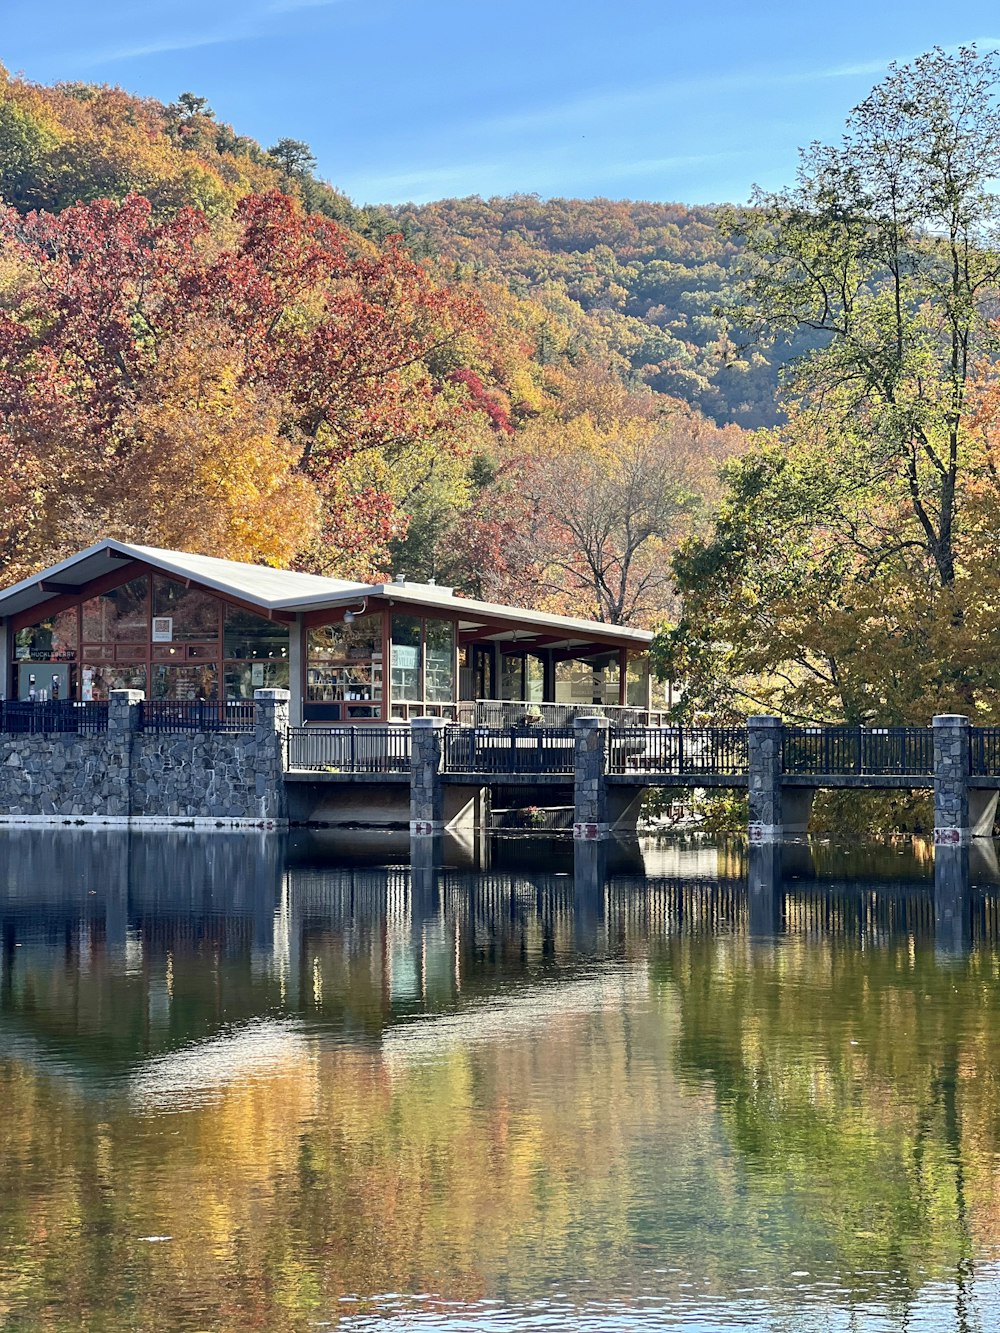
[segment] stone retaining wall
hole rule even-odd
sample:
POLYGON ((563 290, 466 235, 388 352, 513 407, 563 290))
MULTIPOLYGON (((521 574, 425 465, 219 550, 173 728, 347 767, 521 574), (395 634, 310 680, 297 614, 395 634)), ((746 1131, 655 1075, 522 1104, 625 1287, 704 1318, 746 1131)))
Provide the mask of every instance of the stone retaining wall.
POLYGON ((109 704, 108 732, 94 734, 0 735, 0 822, 127 822, 274 827, 287 823, 282 746, 287 717, 287 691, 257 691, 254 732, 203 732, 149 733, 138 730, 138 692, 115 691, 109 704))

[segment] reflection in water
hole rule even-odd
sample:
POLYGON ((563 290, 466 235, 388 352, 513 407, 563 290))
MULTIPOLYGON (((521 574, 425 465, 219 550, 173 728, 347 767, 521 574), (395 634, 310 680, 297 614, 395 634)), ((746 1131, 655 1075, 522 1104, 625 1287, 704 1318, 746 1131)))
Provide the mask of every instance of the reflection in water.
POLYGON ((0 1314, 6 1329, 654 1329, 984 1329, 1000 1325, 1000 1082, 1000 872, 981 850, 940 849, 936 861, 912 848, 731 848, 696 843, 657 848, 519 840, 469 846, 423 842, 412 866, 406 839, 369 837, 4 832, 0 842, 0 1314))

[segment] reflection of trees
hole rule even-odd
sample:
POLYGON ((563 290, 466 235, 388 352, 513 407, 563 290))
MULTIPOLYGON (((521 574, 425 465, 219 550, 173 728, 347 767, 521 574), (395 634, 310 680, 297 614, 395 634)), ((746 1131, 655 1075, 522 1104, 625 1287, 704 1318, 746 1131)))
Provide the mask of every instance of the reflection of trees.
POLYGON ((672 940, 665 947, 660 964, 680 1003, 679 1075, 700 1085, 709 1079, 728 1137, 741 1156, 751 1190, 799 1216, 803 1248, 813 1248, 818 1262, 829 1247, 838 1268, 860 1299, 884 1290, 886 1274, 896 1274, 903 1300, 913 1293, 930 1272, 957 1277, 960 1324, 972 1252, 995 1251, 1000 1241, 1000 1213, 996 1201, 1000 1091, 995 1080, 1000 1010, 992 958, 975 954, 960 964, 943 964, 910 937, 864 952, 853 943, 786 940, 776 947, 693 939, 672 940))
POLYGON ((601 1012, 572 1014, 519 1041, 455 1045, 432 1060, 386 1064, 376 1049, 326 1044, 295 1054, 267 1078, 229 1088, 211 1105, 158 1116, 138 1115, 120 1099, 83 1098, 26 1066, 0 1065, 4 1116, 0 1122, 0 1311, 35 1328, 108 1327, 126 1310, 132 1327, 296 1330, 336 1311, 340 1295, 428 1290, 456 1298, 476 1297, 497 1274, 513 1269, 528 1288, 540 1289, 549 1271, 612 1272, 630 1246, 628 1150, 640 1132, 652 1132, 662 1107, 675 1099, 667 1083, 669 1033, 654 1014, 635 1021, 613 999, 601 1012), (629 1077, 629 1040, 658 1056, 641 1081, 629 1077), (169 1243, 142 1242, 146 1236, 171 1236, 169 1243), (551 1094, 541 1101, 530 1094, 541 1085, 551 1094))

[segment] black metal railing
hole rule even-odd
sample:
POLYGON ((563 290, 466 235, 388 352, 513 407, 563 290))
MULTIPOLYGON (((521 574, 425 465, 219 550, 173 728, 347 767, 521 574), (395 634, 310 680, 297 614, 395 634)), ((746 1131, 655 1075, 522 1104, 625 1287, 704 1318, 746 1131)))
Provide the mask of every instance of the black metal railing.
POLYGON ((714 727, 694 728, 668 726, 621 728, 608 733, 608 772, 613 774, 644 773, 661 773, 666 775, 713 774, 728 776, 746 774, 748 767, 747 729, 738 727, 714 727))
POLYGON ((898 776, 929 776, 933 774, 933 729, 928 727, 902 727, 868 728, 845 726, 808 728, 785 727, 783 737, 782 769, 787 774, 898 776))
POLYGON ((100 733, 107 730, 108 707, 106 702, 79 702, 72 700, 50 700, 43 702, 17 701, 0 701, 0 734, 100 733))
POLYGON ((288 728, 286 766, 290 770, 338 773, 385 773, 410 772, 411 734, 407 726, 346 725, 339 727, 292 727, 288 728))
POLYGON ((1000 727, 970 727, 970 773, 974 776, 1000 776, 1000 727))
POLYGON ((172 733, 192 731, 211 732, 242 732, 253 731, 255 726, 255 706, 253 701, 189 700, 150 700, 139 703, 139 730, 156 733, 172 733))
POLYGON ((518 728, 450 727, 445 731, 443 741, 443 764, 445 772, 491 775, 520 774, 572 774, 574 770, 574 733, 572 728, 546 726, 529 729, 518 728))

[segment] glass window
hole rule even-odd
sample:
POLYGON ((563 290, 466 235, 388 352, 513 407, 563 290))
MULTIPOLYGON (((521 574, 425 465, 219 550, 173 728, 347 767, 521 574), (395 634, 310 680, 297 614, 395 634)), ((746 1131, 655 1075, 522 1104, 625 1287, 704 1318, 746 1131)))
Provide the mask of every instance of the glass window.
POLYGON ((289 688, 289 670, 287 661, 262 660, 256 661, 226 662, 225 667, 225 696, 227 700, 253 699, 255 690, 263 688, 289 688))
POLYGON ((218 670, 215 663, 203 665, 194 664, 171 666, 157 664, 152 667, 152 697, 156 699, 193 701, 198 700, 215 700, 218 696, 218 670))
POLYGON ((146 668, 144 664, 113 664, 105 662, 89 662, 85 660, 82 668, 81 679, 81 696, 84 701, 107 701, 110 691, 114 689, 126 689, 146 691, 147 681, 146 668))
POLYGON ((425 624, 426 699, 431 702, 452 702, 455 697, 455 627, 452 622, 428 619, 425 624))
POLYGON ((649 657, 644 655, 642 657, 630 656, 628 660, 627 679, 627 704, 632 707, 643 708, 648 706, 649 657))
POLYGON ((257 659, 280 659, 288 657, 289 643, 289 627, 248 611, 230 608, 225 612, 224 637, 224 656, 230 660, 257 659))
POLYGON ((147 642, 149 638, 149 581, 146 575, 130 581, 111 591, 83 602, 83 639, 85 643, 147 642))
POLYGON ((514 654, 504 653, 501 657, 501 700, 524 700, 524 654, 514 654))
POLYGON ((475 646, 474 653, 475 698, 482 699, 490 699, 494 698, 493 687, 493 651, 490 647, 475 646))
POLYGON ((568 704, 618 704, 618 675, 617 660, 605 655, 599 658, 556 662, 556 702, 568 704), (609 674, 605 669, 609 663, 613 663, 613 674, 609 674))
POLYGON ((306 702, 329 704, 347 701, 380 705, 363 715, 380 716, 383 688, 383 654, 382 649, 383 617, 380 612, 354 618, 352 623, 339 622, 309 629, 307 641, 307 687, 306 702))
POLYGON ((525 699, 534 702, 542 702, 545 697, 545 669, 543 659, 533 654, 526 654, 525 661, 525 699))
POLYGON ((218 640, 219 634, 220 600, 212 594, 200 589, 186 587, 180 582, 157 575, 153 579, 153 616, 158 623, 153 626, 153 639, 158 642, 181 642, 193 640, 218 640))
POLYGON ((421 662, 421 621, 419 617, 403 615, 392 615, 391 623, 392 698, 405 701, 418 701, 422 699, 421 662))
POLYGON ((15 657, 17 661, 56 662, 72 661, 76 659, 78 647, 78 633, 77 612, 75 608, 60 613, 37 624, 18 631, 15 637, 15 657))

